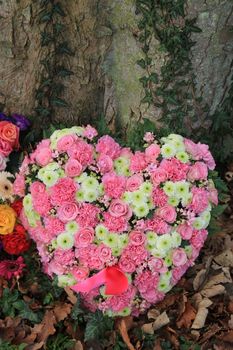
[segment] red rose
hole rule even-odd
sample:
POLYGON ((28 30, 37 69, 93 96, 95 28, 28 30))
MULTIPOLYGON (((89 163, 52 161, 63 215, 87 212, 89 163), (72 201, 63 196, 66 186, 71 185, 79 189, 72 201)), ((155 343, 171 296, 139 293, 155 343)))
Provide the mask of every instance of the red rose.
POLYGON ((17 200, 11 204, 11 206, 15 211, 18 217, 19 217, 20 214, 23 206, 22 201, 23 200, 17 200))
POLYGON ((15 230, 12 234, 6 235, 2 240, 3 245, 3 249, 9 254, 16 255, 23 253, 28 250, 30 246, 30 242, 27 239, 24 228, 20 225, 16 225, 15 230))

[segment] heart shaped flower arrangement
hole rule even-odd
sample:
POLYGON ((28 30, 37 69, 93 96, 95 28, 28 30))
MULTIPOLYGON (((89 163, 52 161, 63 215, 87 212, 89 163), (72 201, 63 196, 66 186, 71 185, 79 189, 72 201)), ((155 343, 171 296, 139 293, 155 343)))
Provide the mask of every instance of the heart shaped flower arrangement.
POLYGON ((163 299, 165 295, 177 282, 197 257, 207 235, 207 227, 210 221, 212 204, 216 205, 218 200, 217 192, 212 181, 208 179, 208 169, 214 169, 215 163, 207 145, 195 143, 176 134, 172 134, 160 140, 155 140, 153 134, 147 132, 144 138, 146 142, 145 150, 133 152, 128 148, 122 148, 114 139, 107 135, 97 138, 97 131, 90 126, 76 127, 55 131, 50 138, 39 143, 35 151, 24 159, 14 185, 15 193, 24 198, 23 205, 22 220, 31 237, 35 241, 45 272, 52 277, 57 276, 59 286, 69 286, 74 290, 81 293, 85 305, 91 310, 98 309, 109 315, 119 315, 138 314, 145 311, 149 306, 163 299))

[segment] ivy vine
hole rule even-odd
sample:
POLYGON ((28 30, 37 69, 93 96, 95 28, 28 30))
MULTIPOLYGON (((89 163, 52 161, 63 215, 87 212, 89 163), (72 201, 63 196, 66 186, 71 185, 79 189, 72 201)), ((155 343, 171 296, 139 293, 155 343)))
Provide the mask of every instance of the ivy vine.
POLYGON ((41 45, 45 50, 46 54, 41 63, 43 67, 40 83, 36 93, 36 107, 35 109, 36 115, 40 117, 42 122, 41 127, 48 127, 48 123, 50 123, 56 107, 68 107, 68 103, 62 98, 65 88, 63 80, 64 79, 72 75, 73 73, 68 67, 67 58, 73 54, 68 42, 65 38, 66 31, 63 19, 66 15, 60 2, 55 0, 40 0, 39 23, 43 28, 41 32, 41 45))

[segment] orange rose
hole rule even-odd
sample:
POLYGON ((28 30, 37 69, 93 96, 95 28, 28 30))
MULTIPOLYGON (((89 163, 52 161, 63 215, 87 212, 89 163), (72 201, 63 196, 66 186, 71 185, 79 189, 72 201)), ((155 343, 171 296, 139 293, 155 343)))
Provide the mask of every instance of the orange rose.
POLYGON ((0 235, 5 235, 13 232, 16 220, 16 213, 10 206, 1 204, 3 205, 0 205, 0 235))
POLYGON ((14 148, 19 148, 19 128, 15 125, 7 121, 1 121, 0 124, 0 138, 6 141, 14 148))

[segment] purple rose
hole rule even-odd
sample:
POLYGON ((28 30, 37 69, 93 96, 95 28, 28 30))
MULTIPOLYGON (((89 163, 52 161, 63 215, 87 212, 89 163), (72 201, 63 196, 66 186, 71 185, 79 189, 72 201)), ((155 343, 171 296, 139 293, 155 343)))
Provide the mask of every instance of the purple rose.
POLYGON ((13 123, 19 127, 21 131, 25 131, 29 127, 31 123, 25 116, 17 114, 13 114, 12 117, 12 123, 13 123))

